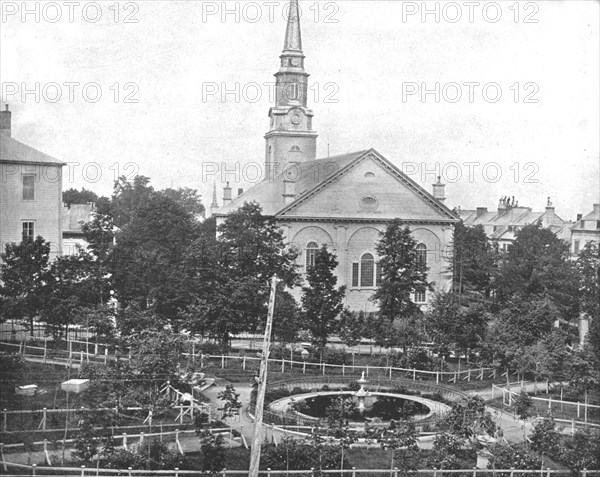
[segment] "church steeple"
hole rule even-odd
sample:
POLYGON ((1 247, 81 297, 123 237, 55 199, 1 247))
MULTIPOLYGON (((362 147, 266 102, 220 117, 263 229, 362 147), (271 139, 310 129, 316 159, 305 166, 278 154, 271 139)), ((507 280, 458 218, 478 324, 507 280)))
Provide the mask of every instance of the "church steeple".
POLYGON ((303 53, 300 24, 300 12, 298 0, 291 0, 290 4, 283 49, 280 59, 280 70, 275 74, 276 80, 276 94, 274 106, 269 110, 270 124, 270 129, 265 136, 266 142, 265 161, 266 179, 270 179, 278 173, 283 171, 288 164, 301 162, 316 159, 316 143, 317 133, 312 130, 312 122, 313 112, 307 107, 308 93, 308 75, 304 68, 304 61, 305 57, 303 53))

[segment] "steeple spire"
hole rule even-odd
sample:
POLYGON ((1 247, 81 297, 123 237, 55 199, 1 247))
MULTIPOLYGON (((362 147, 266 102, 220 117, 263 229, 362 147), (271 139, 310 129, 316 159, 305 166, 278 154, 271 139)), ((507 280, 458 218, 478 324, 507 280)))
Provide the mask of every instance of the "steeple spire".
POLYGON ((290 0, 286 32, 283 53, 290 52, 302 52, 302 46, 300 26, 300 17, 298 0, 290 0))
POLYGON ((266 141, 265 162, 265 178, 269 179, 283 171, 288 164, 314 160, 316 156, 316 142, 317 134, 312 128, 313 113, 308 106, 308 75, 304 68, 304 56, 302 46, 300 23, 300 12, 298 0, 290 0, 283 51, 280 57, 280 68, 276 74, 275 103, 269 111, 270 123, 270 128, 265 137, 266 141))
POLYGON ((214 215, 219 208, 219 205, 217 201, 217 195, 216 182, 213 182, 213 186, 212 203, 211 202, 210 208, 211 216, 214 215))

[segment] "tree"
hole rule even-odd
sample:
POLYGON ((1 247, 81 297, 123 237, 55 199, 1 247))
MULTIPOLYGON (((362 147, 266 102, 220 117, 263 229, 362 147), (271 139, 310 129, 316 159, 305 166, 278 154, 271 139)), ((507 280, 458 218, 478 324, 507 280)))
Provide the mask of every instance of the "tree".
POLYGON ((486 298, 490 297, 497 266, 497 249, 490 242, 482 226, 469 227, 460 222, 454 228, 453 250, 450 268, 453 275, 453 290, 459 297, 468 292, 476 292, 481 294, 486 298))
POLYGON ((302 314, 298 304, 292 295, 284 287, 282 283, 278 283, 276 291, 275 305, 273 321, 273 335, 282 345, 296 341, 299 332, 303 326, 302 314))
POLYGON ((487 328, 487 311, 481 303, 472 303, 467 306, 460 304, 456 294, 447 292, 439 292, 435 296, 430 308, 426 315, 426 327, 429 335, 440 351, 453 348, 462 353, 479 348, 485 336, 487 328))
POLYGON ((571 470, 576 471, 580 471, 584 469, 596 469, 600 467, 600 433, 587 428, 582 430, 577 430, 573 436, 566 438, 561 453, 561 461, 566 463, 571 470))
POLYGON ((33 337, 34 320, 46 307, 49 290, 48 285, 50 279, 49 270, 50 243, 46 242, 42 237, 38 236, 35 240, 25 240, 19 244, 13 243, 6 244, 4 253, 0 255, 0 288, 1 322, 10 319, 23 320, 33 337))
POLYGON ((559 455, 560 449, 560 435, 555 428, 555 421, 551 418, 544 418, 537 421, 534 425, 533 430, 529 438, 531 443, 531 449, 539 454, 541 458, 541 466, 544 467, 544 456, 559 455))
POLYGON ((207 331, 224 345, 228 343, 231 334, 246 331, 255 332, 259 326, 264 326, 271 279, 275 274, 286 287, 294 286, 298 277, 295 264, 296 254, 286 246, 283 234, 273 219, 262 215, 262 208, 253 201, 230 213, 224 223, 220 224, 217 231, 218 240, 211 239, 203 231, 200 239, 194 242, 188 253, 193 278, 190 282, 195 287, 194 302, 187 310, 187 322, 196 331, 207 331))
POLYGON ((527 392, 521 391, 514 399, 512 407, 519 418, 523 420, 536 416, 535 408, 534 408, 532 399, 527 392))
POLYGON ((380 445, 382 449, 389 449, 391 452, 391 461, 390 470, 394 469, 395 455, 400 449, 401 455, 399 462, 404 472, 409 471, 416 470, 416 455, 419 449, 418 444, 418 433, 413 422, 406 420, 391 420, 387 427, 381 433, 377 438, 377 441, 380 445))
POLYGON ((354 432, 349 429, 349 420, 357 410, 357 406, 355 402, 347 396, 338 396, 326 409, 325 413, 328 426, 331 433, 339 442, 341 454, 341 470, 343 470, 344 462, 344 453, 357 439, 354 432))
POLYGON ((303 287, 302 305, 307 329, 311 332, 314 342, 320 351, 321 357, 328 338, 338 327, 337 317, 343 311, 343 300, 345 293, 345 286, 337 287, 337 277, 333 274, 338 262, 334 254, 329 252, 324 244, 316 254, 314 266, 308 268, 306 276, 307 286, 303 287))
POLYGON ((358 313, 345 309, 341 315, 339 330, 340 337, 344 344, 350 347, 360 344, 362 338, 366 337, 367 332, 366 331, 367 322, 365 318, 365 312, 361 310, 358 313))
POLYGON ((89 308, 94 308, 103 304, 109 296, 109 282, 97 265, 97 261, 87 252, 80 250, 77 255, 60 256, 50 265, 47 306, 40 314, 40 318, 52 327, 55 337, 60 337, 64 328, 66 337, 68 331, 68 327, 76 323, 83 310, 89 308))
POLYGON ((62 202, 69 207, 73 204, 80 204, 95 203, 98 199, 97 194, 90 190, 83 188, 79 190, 71 188, 62 192, 62 202))
POLYGON ((557 309, 562 317, 567 320, 577 316, 577 307, 578 281, 575 266, 570 260, 569 245, 557 237, 550 229, 542 228, 540 224, 532 224, 524 227, 517 232, 514 242, 501 262, 498 280, 498 297, 502 303, 508 303, 516 296, 527 302, 532 299, 539 300, 549 300, 557 309))
POLYGON ((205 208, 201 201, 201 198, 197 191, 197 190, 186 187, 182 189, 181 187, 176 189, 168 188, 160 192, 177 202, 190 214, 196 216, 204 215, 205 208))
POLYGON ((225 466, 225 450, 223 445, 224 441, 223 436, 219 434, 215 435, 208 430, 201 431, 201 450, 202 470, 215 474, 221 471, 225 466))
POLYGON ((420 316, 422 310, 412 301, 411 294, 427 290, 431 290, 432 286, 427 280, 427 270, 426 261, 421 258, 417 251, 417 244, 408 227, 403 227, 401 219, 395 219, 380 235, 376 248, 379 258, 379 268, 381 272, 381 281, 373 296, 373 300, 379 304, 379 315, 391 324, 396 320, 403 320, 401 337, 405 340, 402 344, 405 349, 413 341, 407 339, 411 334, 417 338, 418 333, 411 333, 418 321, 416 317, 420 316))
POLYGON ((222 418, 232 417, 238 415, 242 404, 239 400, 240 394, 235 392, 235 387, 231 384, 227 384, 225 390, 220 392, 217 397, 223 401, 223 405, 219 409, 222 413, 222 418))
POLYGON ((129 182, 125 176, 121 176, 114 184, 110 207, 110 213, 117 227, 122 228, 129 223, 138 207, 146 203, 150 196, 154 193, 154 189, 149 185, 150 179, 145 176, 136 176, 133 180, 133 182, 129 182))
POLYGON ((185 268, 184 259, 186 251, 198 236, 198 225, 194 217, 175 201, 161 194, 151 193, 143 204, 139 204, 130 217, 128 222, 117 236, 117 243, 111 257, 111 268, 114 286, 118 300, 126 305, 137 303, 141 310, 152 309, 155 314, 168 320, 174 330, 178 330, 179 311, 190 303, 189 285, 183 272, 185 268))
POLYGON ((492 436, 496 430, 496 426, 491 415, 486 409, 484 400, 479 396, 472 396, 474 397, 465 398, 453 405, 451 409, 443 418, 440 423, 440 428, 444 431, 464 439, 468 439, 484 432, 492 436))

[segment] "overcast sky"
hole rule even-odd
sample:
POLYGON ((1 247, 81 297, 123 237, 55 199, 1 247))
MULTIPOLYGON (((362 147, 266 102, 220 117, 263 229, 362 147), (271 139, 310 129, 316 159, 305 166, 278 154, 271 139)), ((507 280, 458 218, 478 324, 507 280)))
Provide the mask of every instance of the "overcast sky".
MULTIPOLYGON (((496 208, 499 196, 515 196, 519 203, 542 211, 549 195, 563 219, 574 219, 577 212, 588 213, 600 195, 599 140, 599 5, 597 1, 487 2, 426 2, 430 13, 423 17, 422 2, 371 1, 301 2, 303 46, 312 87, 309 99, 319 137, 318 156, 334 155, 373 147, 429 190, 438 170, 445 180, 448 206, 496 208), (423 97, 423 87, 433 91, 423 97), (434 92, 438 83, 439 101, 434 92)), ((65 175, 64 187, 83 187, 109 195, 115 173, 148 175, 156 188, 185 186, 197 189, 209 203, 214 179, 208 162, 234 170, 236 162, 251 182, 255 169, 248 164, 264 161, 264 135, 268 127, 269 92, 283 44, 286 2, 141 1, 137 2, 57 3, 27 2, 30 12, 23 17, 22 2, 2 2, 0 69, 3 98, 13 112, 13 137, 71 164, 65 175), (221 96, 223 88, 240 92, 221 96), (36 90, 40 92, 23 95, 23 89, 36 90)), ((227 178, 235 188, 252 184, 231 174, 227 178)))

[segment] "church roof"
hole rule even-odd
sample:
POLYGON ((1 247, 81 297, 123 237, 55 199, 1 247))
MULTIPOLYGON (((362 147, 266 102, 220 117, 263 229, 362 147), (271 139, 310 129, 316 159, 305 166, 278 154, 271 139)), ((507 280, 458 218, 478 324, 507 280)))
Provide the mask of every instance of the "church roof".
MULTIPOLYGON (((255 201, 261 205, 264 215, 282 218, 293 216, 293 209, 336 180, 354 166, 367 157, 377 160, 392 174, 442 215, 442 221, 455 222, 459 220, 455 213, 449 209, 380 154, 373 149, 369 149, 332 157, 298 163, 277 174, 272 180, 265 179, 237 197, 233 201, 217 211, 216 215, 224 216, 240 207, 246 202, 255 201), (287 205, 283 196, 284 188, 284 182, 286 178, 295 180, 295 196, 293 201, 287 205)), ((314 216, 318 216, 317 210, 314 216)))
POLYGON ((36 149, 7 136, 2 136, 0 139, 0 162, 31 164, 44 164, 60 166, 67 164, 62 161, 56 159, 36 149))

